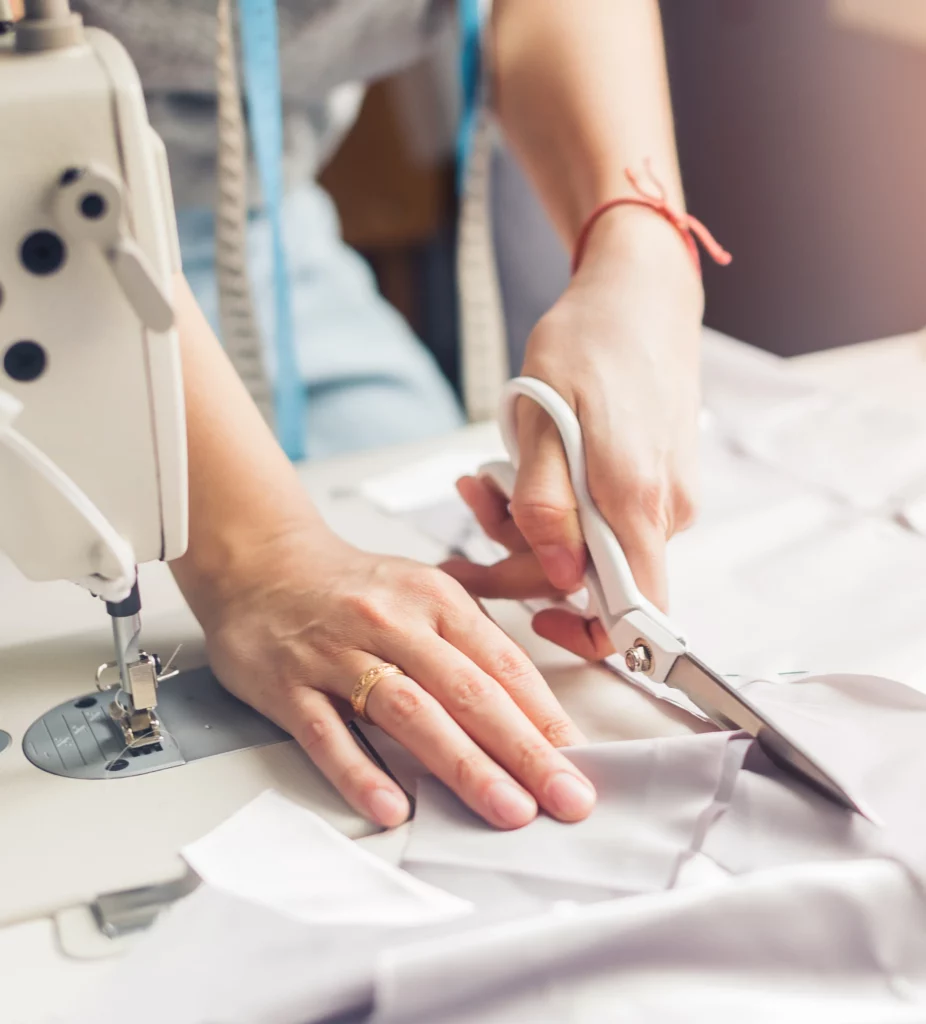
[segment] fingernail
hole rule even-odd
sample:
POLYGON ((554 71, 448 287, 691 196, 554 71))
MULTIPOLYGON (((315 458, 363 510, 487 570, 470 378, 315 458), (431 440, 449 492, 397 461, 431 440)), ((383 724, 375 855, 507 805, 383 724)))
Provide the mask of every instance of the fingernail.
POLYGON ((487 790, 487 803, 492 816, 505 827, 516 828, 523 826, 535 818, 537 811, 536 803, 530 796, 511 783, 503 781, 495 781, 487 790))
POLYGON ((574 821, 585 819, 595 805, 596 793, 589 783, 567 772, 559 772, 554 775, 545 788, 545 806, 557 817, 563 820, 574 821))
POLYGON ((367 800, 369 810, 375 820, 384 826, 393 827, 400 825, 407 819, 409 810, 406 798, 400 794, 392 790, 384 788, 379 788, 372 791, 367 800))
POLYGON ((538 545, 534 550, 546 575, 554 587, 563 590, 571 590, 580 582, 583 570, 580 559, 567 547, 560 545, 538 545))

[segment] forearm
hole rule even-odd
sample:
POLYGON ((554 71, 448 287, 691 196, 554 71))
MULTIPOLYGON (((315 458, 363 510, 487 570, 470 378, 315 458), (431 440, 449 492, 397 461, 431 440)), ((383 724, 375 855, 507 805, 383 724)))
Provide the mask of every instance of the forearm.
POLYGON ((227 358, 184 280, 177 281, 177 316, 181 345, 187 413, 190 495, 190 541, 187 555, 171 564, 173 572, 195 613, 202 618, 207 603, 223 592, 224 581, 239 575, 237 568, 259 559, 261 546, 296 528, 304 535, 307 527, 322 536, 328 533, 296 475, 227 358))
POLYGON ((603 201, 632 193, 623 169, 641 170, 647 159, 665 190, 670 204, 682 210, 683 196, 676 153, 658 1, 652 0, 495 0, 492 30, 493 85, 496 110, 507 139, 538 190, 563 241, 571 251, 585 218, 603 201))

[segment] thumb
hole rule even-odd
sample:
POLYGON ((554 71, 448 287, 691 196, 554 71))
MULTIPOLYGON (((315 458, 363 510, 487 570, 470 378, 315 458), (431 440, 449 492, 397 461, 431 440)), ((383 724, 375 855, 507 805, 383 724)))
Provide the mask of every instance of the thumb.
POLYGON ((569 593, 580 587, 585 570, 586 552, 577 513, 577 503, 571 486, 566 458, 558 431, 550 417, 533 402, 521 399, 518 406, 518 431, 520 462, 511 503, 512 517, 537 558, 547 578, 556 589, 569 593))

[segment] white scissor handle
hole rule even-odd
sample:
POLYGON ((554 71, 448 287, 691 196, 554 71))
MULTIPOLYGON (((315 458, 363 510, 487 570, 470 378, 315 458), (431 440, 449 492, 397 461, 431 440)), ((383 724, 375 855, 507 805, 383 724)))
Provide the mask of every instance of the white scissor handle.
POLYGON ((560 434, 567 459, 571 483, 577 501, 580 524, 591 558, 587 581, 591 597, 611 623, 605 622, 606 629, 632 611, 642 612, 678 640, 684 642, 667 617, 639 591, 623 550, 613 532, 597 508, 589 492, 581 427, 569 404, 549 385, 534 378, 521 377, 510 380, 503 390, 499 414, 500 431, 511 462, 511 470, 505 470, 504 464, 494 463, 483 468, 510 497, 520 455, 517 437, 516 407, 519 397, 526 397, 534 401, 550 415, 560 434))

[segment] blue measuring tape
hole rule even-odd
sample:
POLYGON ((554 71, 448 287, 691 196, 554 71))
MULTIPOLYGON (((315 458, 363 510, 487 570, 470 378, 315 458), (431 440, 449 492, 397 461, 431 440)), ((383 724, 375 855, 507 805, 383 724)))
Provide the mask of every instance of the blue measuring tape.
POLYGON ((276 357, 276 374, 274 392, 277 436, 286 454, 294 461, 305 459, 306 399, 295 351, 290 281, 283 232, 283 122, 278 20, 275 0, 239 0, 244 75, 247 99, 249 130, 253 145, 265 208, 271 228, 274 296, 274 349, 276 357))
POLYGON ((460 74, 462 98, 462 112, 457 137, 457 174, 458 186, 462 190, 473 142, 480 105, 480 91, 482 72, 482 50, 481 43, 483 23, 481 0, 458 0, 458 10, 460 45, 460 74))
MULTIPOLYGON (((277 369, 274 390, 277 436, 284 450, 293 461, 305 459, 306 399, 296 356, 290 282, 283 230, 283 120, 278 18, 275 0, 238 0, 241 20, 242 53, 250 132, 266 211, 271 227, 274 296, 274 347, 277 369)), ((471 151, 479 111, 482 68, 481 40, 483 24, 483 6, 480 0, 458 0, 461 45, 460 68, 463 99, 463 110, 457 137, 457 163, 458 181, 462 187, 471 151)))

